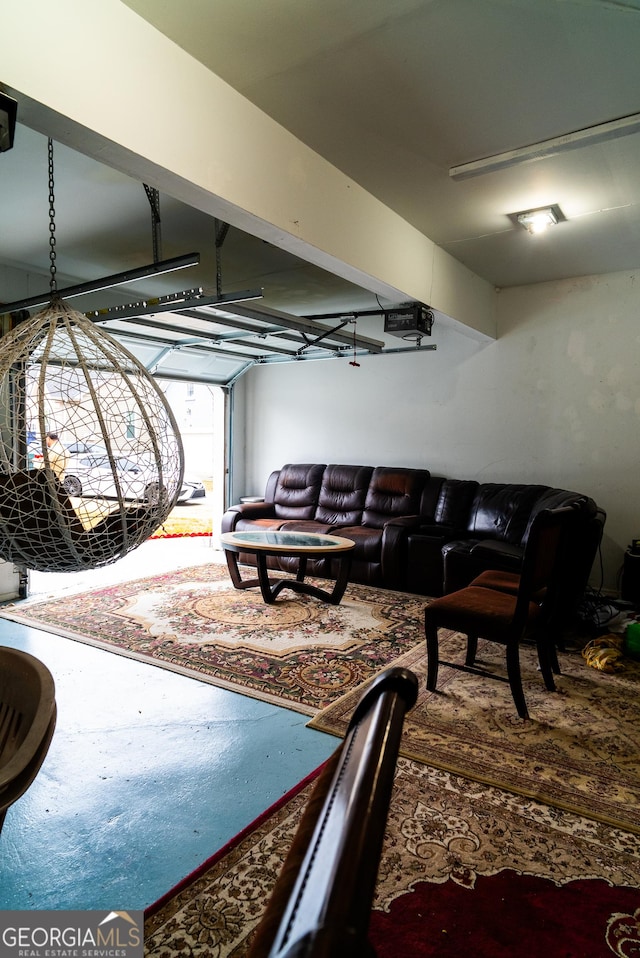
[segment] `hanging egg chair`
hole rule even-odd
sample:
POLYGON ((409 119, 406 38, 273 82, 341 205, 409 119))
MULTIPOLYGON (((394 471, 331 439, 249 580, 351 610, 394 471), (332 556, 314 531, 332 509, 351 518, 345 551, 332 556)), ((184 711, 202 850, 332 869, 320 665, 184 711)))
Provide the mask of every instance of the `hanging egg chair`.
POLYGON ((54 296, 49 307, 22 323, 0 341, 0 558, 43 572, 77 571, 109 565, 143 543, 166 519, 176 501, 182 483, 184 467, 183 449, 175 419, 161 390, 142 364, 109 334, 54 296))

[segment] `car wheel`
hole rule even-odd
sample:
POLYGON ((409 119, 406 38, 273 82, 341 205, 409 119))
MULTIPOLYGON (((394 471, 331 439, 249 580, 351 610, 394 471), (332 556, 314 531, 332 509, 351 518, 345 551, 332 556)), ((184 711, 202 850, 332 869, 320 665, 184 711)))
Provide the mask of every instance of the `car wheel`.
POLYGON ((69 496, 79 497, 82 493, 82 485, 79 479, 74 476, 66 476, 63 482, 65 490, 69 496))

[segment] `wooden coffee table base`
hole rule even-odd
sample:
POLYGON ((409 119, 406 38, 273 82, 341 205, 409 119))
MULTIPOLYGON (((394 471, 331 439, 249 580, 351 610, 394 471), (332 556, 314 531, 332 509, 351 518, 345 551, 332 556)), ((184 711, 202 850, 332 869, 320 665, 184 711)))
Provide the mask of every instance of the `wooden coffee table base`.
MULTIPOLYGON (((339 604, 346 590, 351 563, 351 552, 343 552, 331 555, 339 564, 338 575, 332 591, 324 590, 304 581, 306 573, 307 559, 305 555, 299 556, 298 572, 295 579, 285 578, 272 582, 269 578, 267 566, 267 554, 263 551, 255 550, 258 578, 242 580, 238 564, 237 553, 225 548, 225 555, 232 583, 236 589, 247 589, 259 586, 265 603, 272 604, 283 589, 288 588, 295 592, 310 595, 332 604, 339 604)), ((252 549, 242 546, 242 552, 250 553, 252 549)))

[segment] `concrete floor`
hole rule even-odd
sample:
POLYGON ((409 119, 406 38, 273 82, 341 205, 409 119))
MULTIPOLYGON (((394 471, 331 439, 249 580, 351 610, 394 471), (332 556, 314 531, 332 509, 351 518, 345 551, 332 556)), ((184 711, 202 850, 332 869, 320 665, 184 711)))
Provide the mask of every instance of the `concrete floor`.
MULTIPOLYGON (((60 909, 133 910, 145 908, 172 887, 329 756, 338 743, 334 737, 306 728, 307 717, 147 664, 0 619, 0 644, 30 651, 44 662, 54 674, 59 718, 50 751, 33 786, 8 812, 0 838, 0 909, 60 909)), ((110 567, 76 575, 31 574, 31 598, 58 596, 195 563, 222 560, 206 539, 152 540, 110 567)))

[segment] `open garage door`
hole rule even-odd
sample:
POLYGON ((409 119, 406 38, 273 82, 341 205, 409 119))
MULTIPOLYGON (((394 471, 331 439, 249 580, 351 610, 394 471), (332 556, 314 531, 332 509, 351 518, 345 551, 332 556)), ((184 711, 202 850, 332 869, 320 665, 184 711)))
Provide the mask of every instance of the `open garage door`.
POLYGON ((184 496, 178 503, 167 523, 168 531, 183 535, 202 533, 209 529, 215 538, 220 529, 221 519, 225 507, 226 441, 225 428, 227 391, 222 387, 200 382, 161 379, 157 381, 165 395, 174 414, 183 443, 185 460, 184 496), (200 484, 204 485, 204 496, 200 484))

